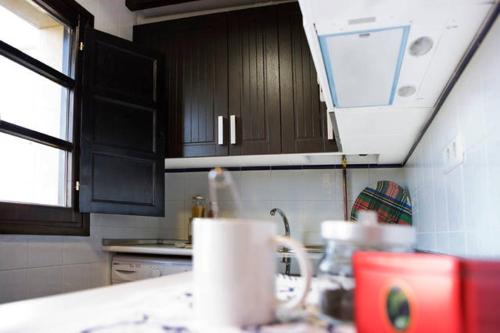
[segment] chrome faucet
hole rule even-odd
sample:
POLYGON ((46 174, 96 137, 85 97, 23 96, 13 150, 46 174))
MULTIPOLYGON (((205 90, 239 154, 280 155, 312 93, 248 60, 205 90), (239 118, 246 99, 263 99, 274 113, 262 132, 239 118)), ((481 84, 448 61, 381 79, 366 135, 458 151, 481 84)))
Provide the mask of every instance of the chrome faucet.
MULTIPOLYGON (((274 217, 277 211, 282 218, 285 229, 285 236, 288 237, 290 236, 290 229, 289 225, 288 220, 285 214, 281 209, 277 208, 273 208, 272 210, 271 208, 270 215, 274 217)), ((289 257, 283 257, 281 261, 284 265, 285 263, 285 274, 288 275, 290 274, 291 266, 291 258, 289 257)), ((288 249, 284 248, 283 248, 279 251, 284 252, 288 252, 288 249)))
POLYGON ((281 216, 284 224, 285 230, 285 236, 289 237, 290 235, 290 229, 289 225, 288 220, 285 214, 281 209, 277 208, 273 208, 272 210, 271 208, 270 214, 271 216, 275 216, 276 212, 281 216))

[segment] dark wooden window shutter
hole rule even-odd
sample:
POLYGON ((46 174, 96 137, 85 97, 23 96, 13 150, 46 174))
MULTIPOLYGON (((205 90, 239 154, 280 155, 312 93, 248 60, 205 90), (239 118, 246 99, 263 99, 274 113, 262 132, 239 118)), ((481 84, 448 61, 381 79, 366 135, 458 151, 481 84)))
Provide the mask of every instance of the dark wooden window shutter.
POLYGON ((85 80, 83 102, 80 180, 80 211, 87 212, 159 216, 164 214, 164 148, 163 117, 159 111, 161 102, 158 95, 160 59, 159 55, 145 50, 126 40, 94 30, 88 33, 83 48, 85 63, 85 80))

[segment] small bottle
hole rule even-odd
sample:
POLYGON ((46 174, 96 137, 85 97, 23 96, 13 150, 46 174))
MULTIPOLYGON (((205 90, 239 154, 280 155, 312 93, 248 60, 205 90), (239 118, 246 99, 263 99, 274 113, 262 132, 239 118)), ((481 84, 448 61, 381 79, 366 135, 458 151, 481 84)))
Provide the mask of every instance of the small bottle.
POLYGON ((204 217, 205 211, 205 199, 202 195, 196 195, 192 197, 192 215, 189 219, 188 230, 188 243, 191 244, 192 242, 192 222, 194 218, 200 218, 204 217))
POLYGON ((199 195, 195 195, 192 199, 193 206, 192 207, 192 218, 203 217, 204 217, 205 209, 205 199, 203 196, 199 195))
POLYGON ((415 229, 409 226, 377 223, 377 216, 372 212, 364 212, 357 223, 342 221, 324 221, 321 226, 321 233, 327 244, 325 254, 318 268, 319 306, 323 317, 334 322, 354 322, 354 304, 355 282, 352 264, 352 255, 357 251, 413 252, 415 242, 415 229))
POLYGON ((208 218, 213 218, 215 217, 214 208, 213 209, 214 203, 211 201, 209 201, 208 204, 208 208, 206 216, 208 218))

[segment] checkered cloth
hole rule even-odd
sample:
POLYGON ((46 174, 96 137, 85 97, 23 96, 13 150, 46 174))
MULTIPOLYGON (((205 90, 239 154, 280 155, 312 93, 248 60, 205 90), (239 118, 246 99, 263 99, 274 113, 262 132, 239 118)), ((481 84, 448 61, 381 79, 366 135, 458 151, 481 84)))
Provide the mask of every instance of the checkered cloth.
POLYGON ((360 194, 353 205, 351 213, 351 220, 357 221, 357 215, 359 210, 371 210, 376 212, 378 216, 378 222, 383 223, 412 225, 412 213, 411 200, 408 191, 400 186, 396 183, 389 181, 378 181, 376 190, 367 186, 360 194))

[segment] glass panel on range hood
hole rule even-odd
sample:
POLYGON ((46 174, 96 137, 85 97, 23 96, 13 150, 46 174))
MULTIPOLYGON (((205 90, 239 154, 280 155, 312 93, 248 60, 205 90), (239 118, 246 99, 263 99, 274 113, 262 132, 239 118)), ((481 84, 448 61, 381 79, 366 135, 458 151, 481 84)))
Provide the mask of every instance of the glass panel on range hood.
POLYGON ((341 108, 392 105, 398 83, 401 66, 406 47, 409 30, 409 26, 333 34, 319 36, 319 40, 323 59, 325 65, 332 98, 336 107, 341 108))

